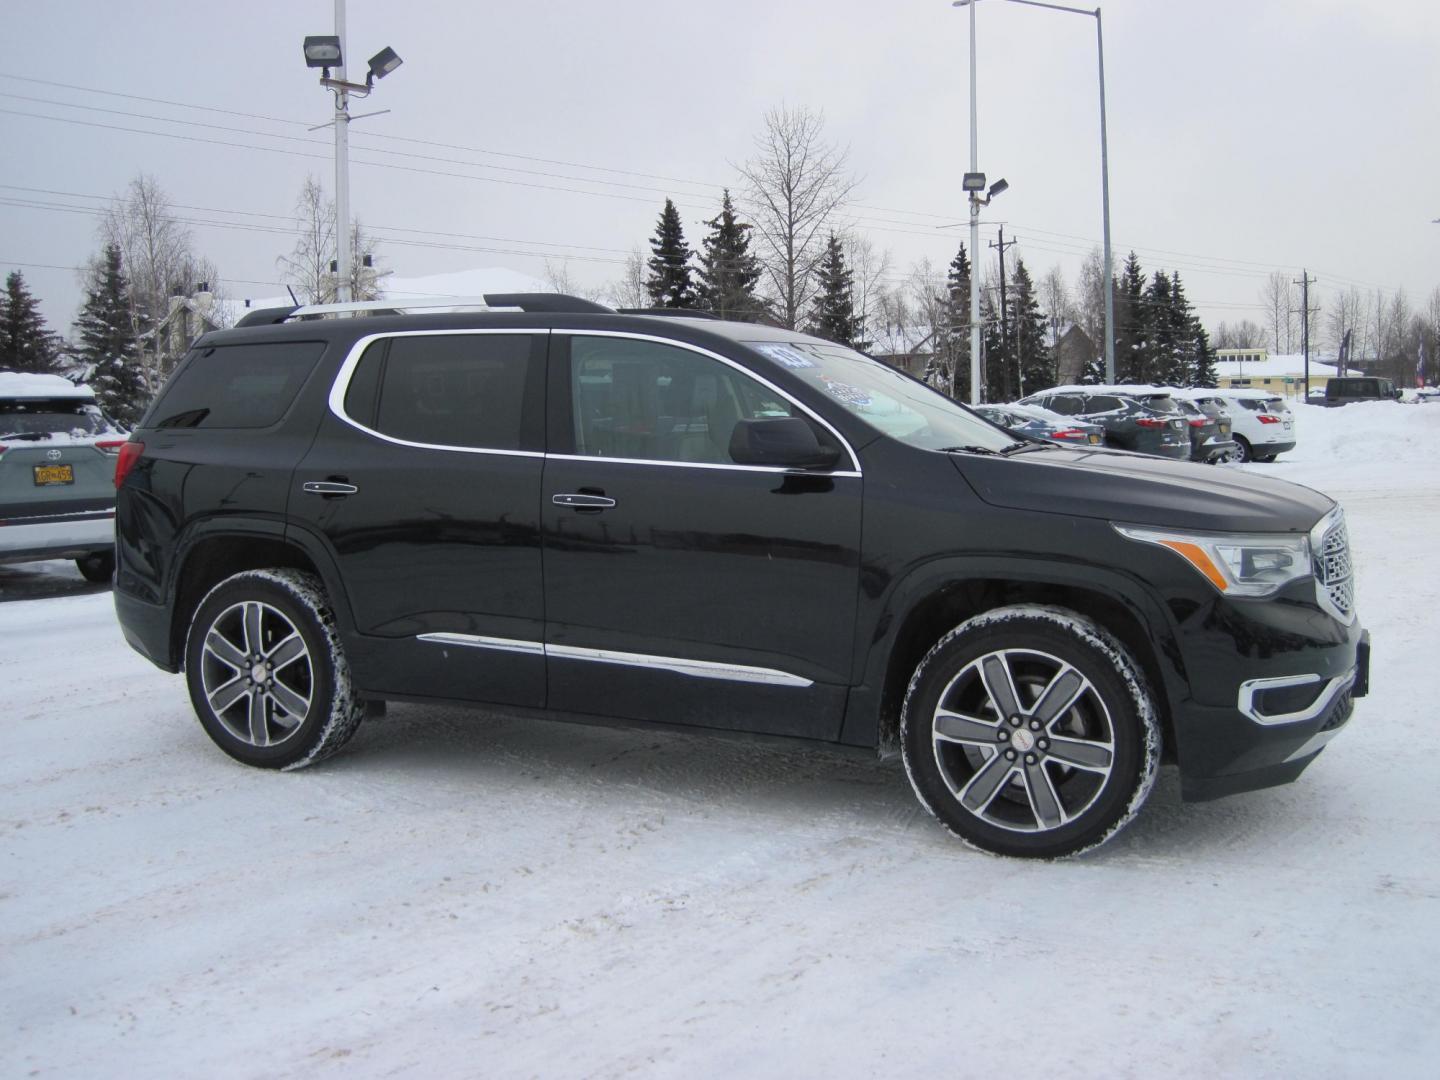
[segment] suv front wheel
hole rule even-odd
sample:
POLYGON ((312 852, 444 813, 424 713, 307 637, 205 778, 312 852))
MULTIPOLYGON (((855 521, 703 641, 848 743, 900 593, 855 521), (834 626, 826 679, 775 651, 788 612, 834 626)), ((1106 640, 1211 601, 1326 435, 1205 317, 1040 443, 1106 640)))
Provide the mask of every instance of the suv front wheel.
POLYGON ((364 716, 364 703, 358 699, 323 585, 315 575, 291 569, 264 569, 239 572, 216 585, 193 613, 186 646, 186 677, 193 707, 207 733, 222 750, 243 763, 266 768, 298 768, 323 759, 344 746, 364 716))
POLYGON ((1115 638, 1091 620, 1066 609, 1036 605, 1001 607, 967 620, 940 640, 918 665, 907 691, 901 723, 901 742, 906 769, 919 799, 947 828, 972 845, 997 854, 1044 858, 1068 856, 1101 844, 1121 829, 1139 810, 1153 785, 1160 758, 1160 731, 1150 692, 1139 666, 1115 638))

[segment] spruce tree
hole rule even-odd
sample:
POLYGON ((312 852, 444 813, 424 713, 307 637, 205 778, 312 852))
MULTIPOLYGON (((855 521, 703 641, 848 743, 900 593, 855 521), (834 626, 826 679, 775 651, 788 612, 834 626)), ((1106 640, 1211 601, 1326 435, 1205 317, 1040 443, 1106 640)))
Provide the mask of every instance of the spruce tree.
POLYGON ((1144 381, 1143 371, 1145 364, 1148 333, 1145 299, 1146 279, 1136 255, 1132 250, 1126 261, 1119 279, 1115 284, 1114 317, 1116 381, 1120 384, 1144 381))
POLYGON ((1184 366, 1183 385, 1213 388, 1217 386, 1214 358, 1208 335, 1185 295, 1180 276, 1178 272, 1172 274, 1172 301, 1181 343, 1180 348, 1184 366))
POLYGON ((1010 400, 1007 381, 1008 355, 998 305, 998 290, 985 289, 981 295, 982 349, 982 402, 1004 402, 1010 400))
POLYGON ((672 201, 668 197, 658 221, 655 236, 651 239, 652 255, 647 264, 651 273, 646 281, 646 288, 655 307, 676 309, 692 309, 696 307, 696 292, 692 281, 689 261, 692 253, 685 241, 680 216, 672 201))
POLYGON ((1179 338, 1171 279, 1163 270, 1156 270, 1144 297, 1145 305, 1142 321, 1147 330, 1137 371, 1136 381, 1160 385, 1177 385, 1177 378, 1183 380, 1182 362, 1179 355, 1179 338))
POLYGON ((762 274, 758 259, 750 250, 749 224, 737 220, 729 190, 724 189, 720 214, 706 222, 710 230, 703 239, 699 260, 697 295, 698 306, 724 319, 749 322, 760 322, 767 313, 764 301, 754 292, 762 274))
POLYGON ((126 426, 134 426, 148 402, 141 366, 140 345, 130 318, 130 288, 122 266, 121 250, 111 243, 105 247, 76 324, 79 335, 80 359, 91 369, 88 379, 101 405, 110 416, 126 426))
POLYGON ((954 395, 959 400, 969 400, 970 362, 970 289, 971 267, 965 246, 962 242, 955 257, 949 265, 946 284, 945 309, 947 319, 943 334, 937 335, 936 352, 940 357, 947 381, 943 389, 949 391, 948 374, 954 372, 954 395))
POLYGON ((36 301, 25 285, 22 274, 17 270, 6 276, 4 301, 0 305, 0 369, 36 373, 56 373, 59 353, 58 337, 47 328, 36 301))
POLYGON ((1039 307, 1034 284, 1022 259, 1017 255, 1011 282, 1013 319, 1011 325, 1011 337, 1018 367, 1019 380, 1015 387, 1015 396, 1048 388, 1055 385, 1057 368, 1053 351, 1046 342, 1046 317, 1039 307))
POLYGON ((832 233, 829 237, 825 251, 816 270, 817 290, 806 327, 806 332, 851 348, 863 347, 863 319, 856 318, 853 305, 853 276, 846 264, 843 248, 838 237, 832 233))

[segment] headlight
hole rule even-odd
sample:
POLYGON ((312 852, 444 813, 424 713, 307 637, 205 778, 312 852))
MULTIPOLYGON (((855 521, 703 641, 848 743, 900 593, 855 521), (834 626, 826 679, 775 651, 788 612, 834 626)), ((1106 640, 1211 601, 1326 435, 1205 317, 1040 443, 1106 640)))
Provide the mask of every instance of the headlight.
POLYGON ((1307 536, 1283 534, 1224 534, 1182 533, 1116 525, 1116 529, 1127 538, 1168 548, 1186 560, 1222 593, 1242 597, 1261 597, 1270 595, 1289 583, 1312 575, 1311 547, 1307 536))

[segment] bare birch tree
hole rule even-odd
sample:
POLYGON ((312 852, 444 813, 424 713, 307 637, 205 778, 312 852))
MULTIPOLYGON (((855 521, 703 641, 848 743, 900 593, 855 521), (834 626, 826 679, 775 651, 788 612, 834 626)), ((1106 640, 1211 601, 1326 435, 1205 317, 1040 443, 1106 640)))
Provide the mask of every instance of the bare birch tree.
POLYGON ((779 319, 786 328, 794 329, 815 291, 814 273, 836 216, 859 183, 847 169, 848 152, 823 139, 823 115, 802 107, 792 108, 783 105, 766 112, 763 131, 756 139, 757 155, 738 168, 746 182, 751 221, 759 242, 758 251, 779 319))
POLYGON ((1086 257, 1081 267, 1075 303, 1077 310, 1077 320, 1098 355, 1103 356, 1105 351, 1105 294, 1103 258, 1099 249, 1095 247, 1086 257))
POLYGON ((872 343, 876 340, 875 328, 880 321, 880 303, 884 291, 882 283, 891 270, 891 256, 889 250, 879 251, 870 239, 862 234, 850 231, 842 239, 846 262, 852 274, 852 298, 855 316, 861 320, 861 337, 872 343))
MULTIPOLYGON (((334 302, 337 296, 337 272, 332 268, 338 259, 335 206, 316 177, 310 174, 303 184, 294 208, 297 237, 290 254, 281 256, 276 260, 283 280, 294 288, 303 302, 313 304, 334 302)), ((378 300, 380 279, 387 273, 379 267, 378 241, 365 231, 358 219, 351 222, 351 250, 353 254, 351 273, 351 295, 355 301, 378 300)))
POLYGON ((1293 349, 1295 300, 1290 276, 1282 271, 1273 271, 1265 281, 1261 289, 1260 298, 1267 314, 1271 336, 1271 351, 1278 355, 1291 353, 1293 349))
POLYGON ((620 279, 611 282, 605 291, 606 298, 615 308, 642 308, 651 306, 651 302, 646 285, 647 270, 645 258, 639 248, 635 246, 625 258, 623 271, 620 279))

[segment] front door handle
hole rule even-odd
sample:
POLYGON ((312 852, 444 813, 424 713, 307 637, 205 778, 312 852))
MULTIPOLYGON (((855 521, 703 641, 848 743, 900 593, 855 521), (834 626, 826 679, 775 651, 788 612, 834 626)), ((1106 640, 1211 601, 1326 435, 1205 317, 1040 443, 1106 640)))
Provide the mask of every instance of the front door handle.
POLYGON ((358 486, 347 483, 332 481, 310 481, 302 483, 302 490, 307 493, 316 494, 324 496, 344 496, 358 493, 358 486))
POLYGON ((552 501, 555 505, 572 507, 578 509, 601 509, 612 508, 616 506, 616 500, 605 496, 599 495, 579 493, 565 493, 552 495, 552 501))

